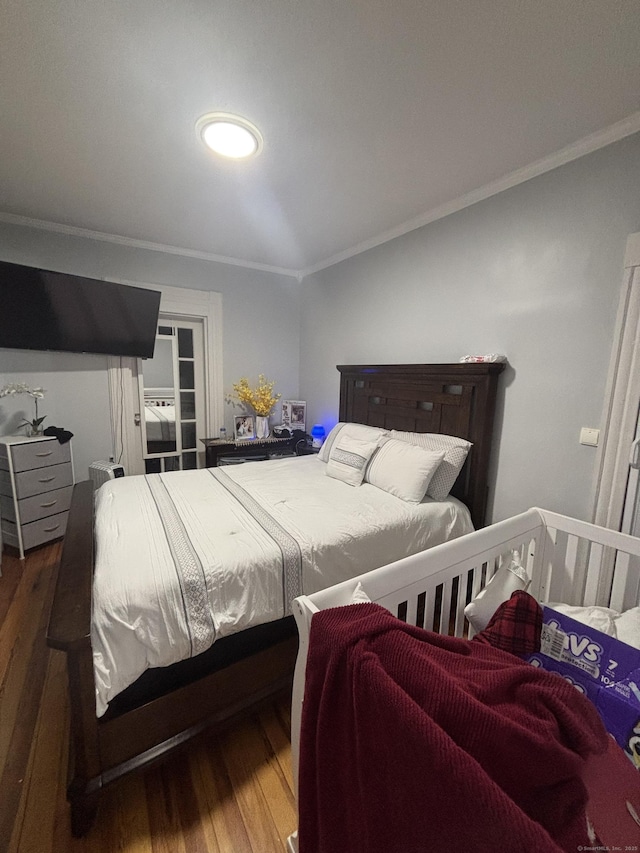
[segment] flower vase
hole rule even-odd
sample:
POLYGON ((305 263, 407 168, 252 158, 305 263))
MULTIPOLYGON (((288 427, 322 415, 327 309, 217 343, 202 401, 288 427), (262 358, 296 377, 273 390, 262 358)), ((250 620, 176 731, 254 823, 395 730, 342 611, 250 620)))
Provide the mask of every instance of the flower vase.
POLYGON ((256 416, 256 439, 265 439, 269 437, 270 431, 269 424, 269 420, 268 416, 256 416))

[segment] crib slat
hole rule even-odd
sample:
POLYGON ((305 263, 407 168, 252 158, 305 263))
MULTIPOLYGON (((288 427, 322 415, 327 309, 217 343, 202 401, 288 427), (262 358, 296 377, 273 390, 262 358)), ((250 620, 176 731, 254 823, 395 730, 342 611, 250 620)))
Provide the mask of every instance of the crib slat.
POLYGON ((640 605, 640 559, 636 556, 630 556, 629 565, 629 578, 625 592, 625 596, 623 600, 623 609, 625 610, 640 605))
POLYGON ((616 555, 610 602, 610 607, 621 612, 637 605, 639 581, 638 572, 639 566, 637 557, 633 557, 622 551, 618 551, 616 555))
POLYGON ((577 543, 576 562, 576 568, 573 591, 572 603, 578 605, 583 603, 587 579, 587 569, 591 543, 583 537, 578 537, 577 543))
POLYGON ((549 601, 554 602, 559 602, 564 600, 563 598, 565 586, 565 567, 566 553, 568 542, 568 534, 560 530, 555 530, 554 542, 553 565, 548 590, 549 601))
POLYGON ((592 542, 591 544, 587 566, 583 600, 585 606, 595 605, 598 598, 599 581, 602 564, 604 547, 599 543, 592 542))
POLYGON ((576 567, 579 542, 578 537, 574 536, 568 536, 564 564, 564 584, 562 601, 571 604, 577 604, 576 591, 576 587, 579 572, 576 567))
POLYGON ((430 631, 434 630, 434 618, 436 594, 436 589, 432 587, 426 591, 425 610, 425 615, 424 628, 430 631))
POLYGON ((418 599, 416 594, 410 594, 407 599, 407 604, 405 621, 411 625, 417 625, 417 617, 418 599))
POLYGON ((485 586, 491 580, 504 562, 508 562, 511 557, 511 552, 507 552, 509 554, 501 553, 497 555, 487 563, 486 578, 485 586))
POLYGON ((482 565, 478 564, 472 568, 473 575, 472 579, 471 600, 476 597, 482 587, 482 565))
POLYGON ((537 541, 534 537, 522 546, 521 561, 527 572, 529 578, 533 578, 535 574, 535 564, 536 556, 538 552, 537 541))
POLYGON ((610 607, 620 612, 623 608, 624 592, 628 577, 628 573, 629 555, 618 551, 615 558, 614 575, 612 585, 610 601, 610 607))
POLYGON ((442 634, 450 634, 450 620, 453 583, 453 579, 448 579, 443 586, 442 603, 439 632, 442 634))
POLYGON ((536 553, 532 575, 533 579, 530 592, 541 604, 550 601, 550 587, 555 548, 555 529, 548 527, 539 530, 536 553))
POLYGON ((598 575, 598 583, 596 604, 603 606, 611 606, 611 592, 615 568, 616 554, 616 548, 605 544, 603 548, 601 563, 598 575))
POLYGON ((459 576, 458 583, 456 605, 455 610, 454 633, 455 637, 462 637, 464 633, 464 608, 466 605, 466 593, 468 582, 468 572, 465 572, 464 575, 459 576))

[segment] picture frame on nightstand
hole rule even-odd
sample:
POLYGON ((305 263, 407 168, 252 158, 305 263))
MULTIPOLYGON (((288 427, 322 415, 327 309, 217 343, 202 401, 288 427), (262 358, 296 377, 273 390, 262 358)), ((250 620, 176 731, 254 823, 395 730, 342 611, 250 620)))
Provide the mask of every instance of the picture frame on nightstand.
POLYGON ((238 415, 234 417, 234 438, 237 440, 254 439, 256 436, 254 415, 238 415))
POLYGON ((285 400, 282 404, 282 425, 291 430, 297 429, 305 431, 306 427, 306 401, 285 400))

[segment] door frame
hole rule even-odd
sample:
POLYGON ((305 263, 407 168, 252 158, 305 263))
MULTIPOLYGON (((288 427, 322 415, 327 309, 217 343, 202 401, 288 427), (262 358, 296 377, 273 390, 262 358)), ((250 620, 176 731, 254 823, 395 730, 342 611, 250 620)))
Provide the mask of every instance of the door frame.
MULTIPOLYGON (((205 410, 208 397, 204 366, 204 330, 202 318, 182 315, 170 315, 159 312, 157 341, 159 337, 171 342, 171 367, 174 382, 175 432, 176 451, 149 453, 145 405, 144 365, 138 359, 138 387, 142 454, 145 464, 150 460, 156 459, 179 458, 180 470, 183 470, 184 460, 183 453, 192 453, 194 448, 185 448, 182 443, 182 393, 183 389, 180 385, 180 360, 178 338, 176 334, 160 336, 159 329, 163 326, 171 326, 173 331, 182 328, 191 329, 193 348, 194 386, 193 390, 195 406, 193 419, 195 423, 195 451, 199 462, 205 462, 205 448, 199 444, 199 436, 208 435, 207 431, 205 410)), ((165 471, 165 463, 161 461, 162 470, 165 471)))
MULTIPOLYGON (((223 422, 223 385, 222 294, 215 291, 205 291, 118 279, 107 279, 121 284, 155 290, 161 292, 160 313, 201 320, 203 324, 204 345, 205 401, 205 427, 207 436, 217 435, 223 422)), ((140 415, 138 384, 138 360, 134 358, 109 356, 108 361, 108 387, 111 416, 112 442, 114 460, 123 463, 127 474, 139 474, 145 471, 142 449, 141 428, 135 422, 136 414, 140 415)))
POLYGON ((596 469, 592 520, 596 524, 616 530, 621 528, 628 482, 630 448, 635 437, 640 401, 640 233, 634 233, 627 238, 624 266, 624 272, 606 388, 603 416, 603 439, 596 462, 596 469))

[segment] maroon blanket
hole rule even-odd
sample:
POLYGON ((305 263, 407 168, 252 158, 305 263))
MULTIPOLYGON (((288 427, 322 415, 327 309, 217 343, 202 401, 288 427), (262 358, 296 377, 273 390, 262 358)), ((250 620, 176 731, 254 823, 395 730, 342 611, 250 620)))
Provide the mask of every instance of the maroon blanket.
POLYGON ((586 792, 581 777, 585 756, 606 750, 607 736, 593 705, 560 677, 540 670, 503 651, 484 644, 442 636, 404 624, 373 603, 320 611, 312 620, 301 733, 299 788, 299 853, 486 853, 576 851, 579 845, 588 846, 585 815, 586 792))

